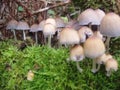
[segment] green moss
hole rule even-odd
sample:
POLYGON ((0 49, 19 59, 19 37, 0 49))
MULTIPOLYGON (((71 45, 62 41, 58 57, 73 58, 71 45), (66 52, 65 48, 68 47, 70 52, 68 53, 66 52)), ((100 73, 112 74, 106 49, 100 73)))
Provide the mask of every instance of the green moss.
MULTIPOLYGON (((18 50, 19 49, 15 46, 17 45, 13 45, 13 42, 9 42, 5 41, 7 42, 1 42, 0 45, 0 88, 3 90, 119 90, 120 86, 120 70, 112 74, 110 78, 106 77, 106 73, 104 67, 104 65, 99 72, 95 74, 91 73, 91 67, 92 61, 89 59, 85 59, 84 61, 80 62, 80 64, 84 71, 81 73, 77 70, 75 62, 67 62, 66 59, 69 56, 68 49, 62 48, 57 49, 53 48, 49 48, 45 46, 29 46, 22 51, 18 50), (26 77, 29 70, 31 70, 34 72, 35 76, 33 80, 34 81, 28 81, 26 77)), ((118 61, 120 65, 120 57, 117 53, 114 56, 118 61)))

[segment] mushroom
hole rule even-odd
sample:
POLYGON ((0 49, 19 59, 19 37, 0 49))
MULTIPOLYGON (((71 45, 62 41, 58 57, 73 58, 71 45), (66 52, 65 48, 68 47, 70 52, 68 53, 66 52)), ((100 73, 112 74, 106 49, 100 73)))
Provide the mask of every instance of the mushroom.
POLYGON ((34 77, 34 74, 32 70, 28 70, 30 71, 27 73, 27 80, 32 81, 34 77))
POLYGON ((40 29, 38 24, 33 24, 30 28, 30 32, 35 32, 35 36, 36 44, 38 44, 38 39, 37 32, 42 30, 40 29))
POLYGON ((89 37, 93 35, 93 33, 91 29, 85 26, 81 27, 78 31, 78 33, 80 38, 80 42, 83 43, 86 41, 87 37, 89 37))
POLYGON ((96 58, 96 63, 98 64, 97 71, 99 71, 101 64, 105 64, 107 60, 111 59, 112 57, 113 59, 112 55, 108 54, 104 54, 101 56, 96 58))
POLYGON ((107 39, 105 43, 107 50, 108 51, 109 50, 109 46, 110 38, 112 37, 116 37, 120 36, 120 17, 116 14, 112 12, 107 14, 103 17, 103 18, 100 25, 100 32, 104 35, 102 36, 107 36, 107 39))
POLYGON ((80 45, 75 45, 71 48, 70 52, 70 56, 68 60, 71 60, 76 62, 77 68, 81 73, 82 71, 82 70, 79 65, 79 61, 81 61, 85 58, 84 53, 83 47, 80 45))
POLYGON ((84 45, 84 49, 85 57, 87 57, 93 59, 93 61, 92 70, 91 70, 94 74, 97 70, 96 69, 96 58, 99 57, 105 53, 105 46, 102 40, 95 34, 94 35, 90 37, 85 41, 84 45))
POLYGON ((18 22, 17 21, 13 19, 14 20, 10 20, 7 24, 7 25, 6 29, 10 29, 12 32, 13 30, 14 40, 18 40, 17 39, 16 35, 15 30, 18 24, 18 22))
POLYGON ((25 30, 29 30, 30 29, 28 24, 26 23, 28 22, 23 21, 19 21, 17 26, 16 29, 17 30, 22 30, 23 32, 23 40, 26 40, 25 30))
POLYGON ((118 69, 118 63, 115 59, 111 58, 112 59, 108 59, 105 63, 105 68, 107 72, 107 74, 105 75, 110 76, 112 71, 117 71, 118 69))
POLYGON ((72 45, 79 44, 80 43, 80 39, 77 31, 72 28, 65 28, 60 32, 60 36, 59 40, 60 44, 67 45, 72 45))
POLYGON ((54 35, 56 31, 56 28, 53 24, 47 23, 44 25, 43 33, 46 40, 46 37, 48 37, 48 46, 51 47, 51 39, 53 35, 54 35))
POLYGON ((100 23, 98 17, 96 13, 93 9, 89 8, 90 9, 87 9, 81 13, 78 17, 79 25, 83 25, 81 26, 85 25, 89 25, 90 29, 91 27, 91 25, 100 25, 100 23))

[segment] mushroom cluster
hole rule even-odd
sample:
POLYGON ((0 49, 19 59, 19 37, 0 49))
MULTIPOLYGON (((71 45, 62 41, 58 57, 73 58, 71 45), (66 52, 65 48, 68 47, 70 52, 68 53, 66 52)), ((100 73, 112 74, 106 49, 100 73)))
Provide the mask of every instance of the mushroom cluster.
POLYGON ((54 36, 56 35, 59 44, 67 47, 68 45, 70 53, 69 54, 69 58, 66 60, 71 60, 76 62, 77 68, 80 72, 82 72, 82 68, 80 68, 79 63, 79 61, 82 61, 85 57, 88 58, 93 59, 92 70, 90 70, 94 73, 95 73, 100 69, 100 65, 103 64, 105 65, 105 68, 107 72, 107 76, 110 76, 112 70, 117 71, 118 67, 117 59, 116 61, 110 54, 106 54, 109 50, 109 42, 111 37, 119 37, 120 35, 120 16, 113 12, 110 12, 106 14, 103 10, 99 9, 94 10, 94 9, 89 8, 84 11, 80 13, 77 20, 74 19, 73 21, 72 19, 67 23, 65 23, 63 19, 59 16, 58 16, 54 18, 47 18, 47 19, 42 21, 38 24, 34 24, 29 27, 29 26, 26 22, 22 21, 17 22, 16 20, 12 20, 8 23, 7 28, 8 29, 12 29, 15 40, 17 39, 16 35, 15 30, 22 30, 23 32, 23 40, 26 40, 26 37, 25 30, 31 30, 29 31, 35 33, 35 36, 36 44, 38 44, 38 37, 37 33, 38 31, 42 31, 44 37, 45 43, 46 44, 50 47, 51 47, 53 38, 55 38, 54 36), (105 37, 107 37, 106 41, 105 38, 105 37), (97 66, 98 63, 98 68, 97 66), (47 42, 46 40, 47 38, 47 42))
POLYGON ((110 55, 105 54, 108 53, 109 43, 110 37, 116 37, 120 36, 120 17, 116 14, 112 12, 105 14, 105 12, 99 9, 94 10, 92 9, 86 9, 85 11, 81 12, 81 13, 78 17, 79 24, 80 29, 77 30, 77 29, 75 30, 76 29, 71 24, 71 23, 65 28, 61 32, 60 39, 60 43, 63 44, 71 45, 72 44, 72 48, 70 50, 70 57, 66 60, 70 60, 75 61, 77 62, 77 67, 80 72, 82 72, 82 70, 78 64, 79 61, 83 60, 85 57, 93 59, 92 70, 90 70, 94 73, 95 73, 100 69, 100 65, 103 64, 105 65, 105 68, 107 72, 107 76, 110 76, 112 71, 117 71, 118 69, 118 65, 117 60, 116 60, 110 55), (72 34, 74 33, 72 32, 71 34, 71 28, 74 29, 77 33, 79 35, 72 34), (61 42, 62 38, 64 38, 64 40, 68 43, 65 43, 61 42), (79 36, 79 42, 77 42, 76 41, 77 37, 78 36, 79 36), (106 40, 104 40, 106 36, 109 38, 106 40), (70 44, 70 40, 72 41, 70 44), (73 42, 76 42, 76 43, 71 43, 73 42), (96 26, 96 28, 93 27, 96 26), (76 36, 76 39, 73 38, 75 38, 76 36), (98 63, 98 68, 97 66, 98 63), (83 49, 80 49, 81 48, 83 49))

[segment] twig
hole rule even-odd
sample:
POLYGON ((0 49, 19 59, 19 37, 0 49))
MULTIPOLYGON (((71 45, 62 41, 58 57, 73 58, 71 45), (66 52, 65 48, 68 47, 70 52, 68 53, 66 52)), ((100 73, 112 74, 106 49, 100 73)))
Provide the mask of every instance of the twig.
MULTIPOLYGON (((42 9, 40 9, 36 11, 32 11, 31 16, 38 13, 46 11, 53 8, 66 5, 72 2, 69 0, 69 2, 63 2, 49 7, 46 7, 42 9)), ((30 15, 27 15, 21 18, 22 19, 28 17, 30 15)))

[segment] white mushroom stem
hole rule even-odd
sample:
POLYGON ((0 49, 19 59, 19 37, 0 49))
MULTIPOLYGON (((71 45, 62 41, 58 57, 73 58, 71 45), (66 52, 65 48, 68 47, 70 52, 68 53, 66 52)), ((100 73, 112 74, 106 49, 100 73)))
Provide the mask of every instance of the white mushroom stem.
POLYGON ((90 70, 94 73, 96 73, 97 69, 96 68, 96 60, 94 58, 92 66, 92 70, 90 70))
POLYGON ((23 40, 26 40, 25 30, 23 30, 23 40))
POLYGON ((35 36, 36 44, 38 44, 38 39, 37 32, 35 32, 35 36))
POLYGON ((108 37, 107 38, 107 39, 105 43, 106 49, 108 52, 109 50, 110 39, 112 38, 108 37))
POLYGON ((76 63, 77 69, 79 70, 80 74, 83 70, 81 69, 78 61, 76 61, 76 63))
POLYGON ((53 36, 49 35, 48 38, 48 46, 51 47, 51 37, 53 36))
POLYGON ((100 70, 101 64, 98 64, 97 69, 96 67, 96 72, 100 70))
POLYGON ((15 30, 10 30, 12 31, 14 36, 14 40, 18 40, 17 39, 16 35, 15 30))
POLYGON ((107 71, 106 77, 107 75, 109 77, 111 74, 111 70, 107 71))

